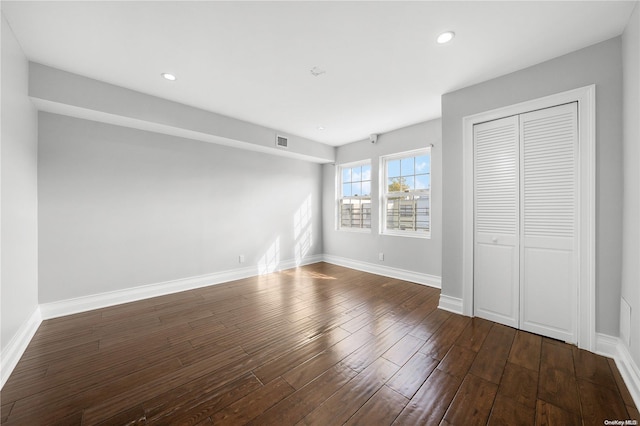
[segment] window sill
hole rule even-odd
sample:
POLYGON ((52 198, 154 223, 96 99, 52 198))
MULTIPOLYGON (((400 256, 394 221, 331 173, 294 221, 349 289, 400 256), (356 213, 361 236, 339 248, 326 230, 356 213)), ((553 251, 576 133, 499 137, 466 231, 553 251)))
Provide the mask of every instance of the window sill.
POLYGON ((422 239, 431 239, 431 234, 429 233, 423 233, 405 232, 399 231, 401 232, 396 232, 384 231, 386 232, 382 232, 379 234, 385 236, 400 237, 404 237, 422 239))
POLYGON ((371 234, 372 232, 370 228, 338 228, 337 231, 342 232, 354 233, 367 234, 371 234))

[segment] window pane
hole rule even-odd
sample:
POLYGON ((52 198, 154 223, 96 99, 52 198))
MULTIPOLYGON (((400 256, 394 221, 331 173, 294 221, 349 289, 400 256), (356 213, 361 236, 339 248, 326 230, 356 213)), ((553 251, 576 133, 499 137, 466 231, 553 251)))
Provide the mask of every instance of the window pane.
POLYGON ((360 182, 354 182, 353 184, 352 182, 352 187, 351 192, 352 190, 352 195, 357 196, 361 196, 362 194, 362 183, 360 182))
POLYGON ((417 190, 426 189, 430 189, 430 176, 431 175, 428 174, 424 175, 416 175, 415 178, 415 189, 417 190))
POLYGON ((350 183, 343 183, 342 188, 342 196, 352 196, 351 185, 350 183))
POLYGON ((362 227, 365 228, 371 228, 371 204, 370 200, 363 200, 362 203, 362 227))
POLYGON ((414 157, 409 157, 411 158, 406 158, 401 160, 401 175, 404 176, 413 175, 414 173, 414 157))
POLYGON ((361 206, 359 203, 355 203, 350 206, 352 207, 350 219, 351 223, 351 225, 349 226, 353 227, 360 228, 362 224, 362 217, 361 206))
POLYGON ((387 229, 392 230, 416 230, 416 202, 413 198, 407 199, 404 197, 395 198, 389 199, 387 203, 387 229))
POLYGON ((351 180, 352 182, 356 182, 361 180, 361 167, 359 166, 355 167, 354 166, 351 170, 351 180))
POLYGON ((414 190, 415 188, 415 180, 414 176, 406 176, 408 177, 403 177, 404 181, 404 183, 406 187, 405 191, 408 190, 414 190))
POLYGON ((362 194, 360 195, 366 196, 370 196, 371 194, 371 182, 369 181, 364 181, 366 182, 362 182, 362 194))
POLYGON ((415 173, 418 174, 423 174, 430 173, 430 155, 425 155, 423 156, 419 156, 415 158, 415 173))
POLYGON ((351 205, 349 204, 345 204, 341 199, 340 212, 340 226, 343 227, 350 227, 351 225, 351 205))
POLYGON ((401 187, 401 178, 391 178, 387 179, 387 192, 399 192, 401 187))
POLYGON ((429 231, 430 226, 429 213, 429 196, 425 197, 421 197, 416 200, 416 230, 423 231, 429 231))
POLYGON ((386 205, 386 221, 387 229, 394 230, 399 228, 399 206, 400 198, 388 198, 386 205))
POLYGON ((344 168, 342 171, 342 182, 350 182, 351 180, 351 169, 349 168, 344 168))
POLYGON ((400 176, 400 160, 393 160, 387 162, 387 177, 391 178, 392 177, 396 177, 400 176))
POLYGON ((412 189, 411 185, 413 185, 413 176, 410 178, 402 176, 403 177, 391 178, 387 183, 387 187, 389 192, 406 192, 412 189))
POLYGON ((340 227, 345 228, 371 228, 371 204, 370 199, 364 199, 360 200, 352 199, 340 200, 340 227))
POLYGON ((371 180, 371 166, 369 165, 363 165, 362 168, 362 179, 363 181, 367 181, 371 180))

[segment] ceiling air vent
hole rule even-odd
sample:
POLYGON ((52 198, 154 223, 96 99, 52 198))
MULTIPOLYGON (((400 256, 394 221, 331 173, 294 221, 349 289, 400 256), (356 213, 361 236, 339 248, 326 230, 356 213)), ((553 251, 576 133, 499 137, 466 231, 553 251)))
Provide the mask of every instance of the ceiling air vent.
POLYGON ((282 148, 288 148, 288 138, 283 136, 277 135, 276 136, 276 146, 282 148))

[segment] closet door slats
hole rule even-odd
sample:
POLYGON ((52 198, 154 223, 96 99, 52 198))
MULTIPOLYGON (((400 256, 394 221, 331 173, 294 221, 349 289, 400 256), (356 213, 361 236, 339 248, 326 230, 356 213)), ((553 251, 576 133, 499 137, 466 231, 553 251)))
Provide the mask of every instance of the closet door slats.
POLYGON ((577 104, 573 103, 474 125, 474 315, 532 332, 576 343, 577 295, 577 213, 578 200, 577 161, 578 157, 577 104))
POLYGON ((474 308, 476 315, 514 327, 518 327, 518 310, 519 288, 512 285, 518 278, 518 248, 517 244, 519 233, 519 147, 519 118, 515 116, 474 126, 474 187, 475 231, 474 258, 474 308))
POLYGON ((521 211, 520 266, 521 279, 520 328, 528 331, 571 342, 576 342, 577 294, 577 248, 576 243, 578 187, 577 174, 578 141, 577 128, 577 104, 573 103, 520 115, 521 151, 521 211))

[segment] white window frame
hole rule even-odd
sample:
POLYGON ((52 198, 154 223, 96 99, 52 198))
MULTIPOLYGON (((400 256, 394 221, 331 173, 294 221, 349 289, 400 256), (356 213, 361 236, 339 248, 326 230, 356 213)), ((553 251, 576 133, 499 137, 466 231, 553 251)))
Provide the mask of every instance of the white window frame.
MULTIPOLYGON (((371 233, 372 225, 371 217, 373 205, 373 201, 371 194, 373 187, 373 176, 370 177, 369 181, 371 185, 371 190, 369 195, 365 197, 360 195, 356 196, 343 196, 342 191, 343 185, 342 176, 344 171, 342 170, 365 165, 369 165, 372 174, 373 170, 371 159, 341 164, 337 166, 336 171, 336 229, 342 231, 350 232, 371 233), (341 211, 342 201, 345 200, 369 200, 370 208, 369 227, 357 227, 343 226, 342 223, 341 211)), ((362 221, 364 224, 364 219, 362 221)))
POLYGON ((419 149, 397 153, 380 157, 380 183, 379 188, 380 200, 380 225, 379 223, 380 234, 387 235, 420 238, 430 238, 432 229, 432 212, 431 203, 432 197, 431 192, 432 184, 430 179, 429 190, 414 190, 399 192, 388 193, 388 174, 387 163, 390 161, 399 160, 411 157, 416 157, 425 155, 429 155, 429 174, 431 179, 432 174, 431 165, 432 165, 431 146, 419 149), (428 213, 429 227, 428 231, 393 229, 387 229, 387 199, 400 196, 412 197, 428 195, 428 213))

